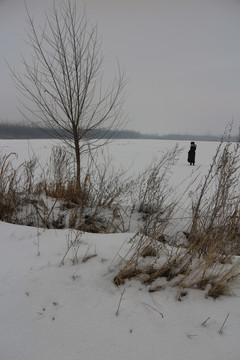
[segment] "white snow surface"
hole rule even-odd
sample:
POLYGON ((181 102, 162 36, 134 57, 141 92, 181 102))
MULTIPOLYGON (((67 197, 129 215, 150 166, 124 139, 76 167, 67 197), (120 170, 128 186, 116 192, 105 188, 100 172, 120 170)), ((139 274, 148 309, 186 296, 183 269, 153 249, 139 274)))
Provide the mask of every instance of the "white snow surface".
MULTIPOLYGON (((109 235, 82 233, 78 255, 79 263, 72 265, 73 252, 69 251, 62 266, 60 264, 67 249, 67 240, 70 230, 47 230, 21 226, 0 222, 0 360, 144 360, 148 359, 155 360, 240 360, 240 282, 235 282, 232 286, 232 295, 216 299, 206 298, 203 291, 190 289, 181 301, 176 300, 177 289, 170 287, 158 292, 149 293, 149 287, 136 280, 132 280, 119 287, 112 282, 117 272, 116 263, 129 247, 130 233, 109 235), (95 256, 83 263, 82 260, 86 254, 95 256), (227 316, 228 317, 221 334, 219 332, 227 316), (207 319, 205 326, 201 325, 207 319)), ((133 140, 119 140, 109 146, 109 152, 112 156, 116 165, 123 166, 136 173, 144 168, 152 158, 160 156, 163 151, 175 145, 173 141, 133 140)), ((178 144, 185 149, 173 170, 173 183, 181 182, 185 178, 194 177, 193 172, 199 171, 202 177, 208 167, 218 143, 198 142, 195 170, 186 163, 186 154, 190 143, 182 141, 178 144)), ((28 156, 28 145, 26 141, 6 141, 0 140, 1 149, 7 152, 14 151, 19 154, 19 161, 28 156)), ((31 145, 37 155, 45 156, 48 152, 52 141, 31 141, 31 145)))

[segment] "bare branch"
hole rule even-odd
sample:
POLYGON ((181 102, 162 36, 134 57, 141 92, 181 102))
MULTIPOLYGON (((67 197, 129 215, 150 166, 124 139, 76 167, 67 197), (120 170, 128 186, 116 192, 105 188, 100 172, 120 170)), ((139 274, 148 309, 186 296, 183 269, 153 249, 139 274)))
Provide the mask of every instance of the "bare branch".
POLYGON ((23 57, 22 60, 25 70, 24 74, 19 74, 9 66, 14 82, 22 97, 20 101, 22 106, 22 112, 26 119, 30 119, 36 126, 45 127, 47 132, 62 140, 66 145, 74 150, 77 167, 77 186, 80 187, 81 164, 81 156, 105 144, 111 140, 112 132, 121 128, 125 122, 122 117, 123 97, 123 90, 126 84, 125 75, 118 63, 118 70, 117 75, 105 90, 103 90, 103 62, 101 52, 101 46, 96 25, 91 26, 87 18, 85 7, 82 14, 78 12, 77 5, 69 1, 58 6, 54 4, 52 9, 45 13, 45 25, 38 29, 26 6, 28 31, 28 44, 33 52, 31 62, 23 57))

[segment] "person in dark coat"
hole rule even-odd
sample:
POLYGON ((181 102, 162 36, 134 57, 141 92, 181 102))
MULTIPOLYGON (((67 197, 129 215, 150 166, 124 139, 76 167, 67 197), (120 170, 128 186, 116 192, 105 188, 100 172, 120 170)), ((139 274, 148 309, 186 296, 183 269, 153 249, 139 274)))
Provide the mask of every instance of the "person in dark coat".
POLYGON ((188 161, 190 164, 191 165, 195 165, 195 158, 196 148, 196 144, 193 142, 191 142, 190 145, 190 150, 188 152, 188 161))

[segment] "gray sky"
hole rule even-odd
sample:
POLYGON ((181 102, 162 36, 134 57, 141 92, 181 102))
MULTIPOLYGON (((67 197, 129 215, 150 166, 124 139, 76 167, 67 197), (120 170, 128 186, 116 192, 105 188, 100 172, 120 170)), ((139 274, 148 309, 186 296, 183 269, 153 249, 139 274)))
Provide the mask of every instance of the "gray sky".
MULTIPOLYGON (((127 128, 145 133, 155 133, 164 134, 171 133, 222 134, 228 122, 234 119, 234 132, 239 127, 240 121, 240 0, 86 0, 87 12, 91 22, 98 24, 98 29, 101 39, 107 74, 114 75, 114 69, 117 70, 116 57, 124 68, 129 78, 125 108, 129 120, 127 128)), ((17 70, 21 70, 21 51, 26 58, 31 55, 25 44, 26 13, 23 0, 0 0, 0 119, 15 121, 23 119, 17 109, 17 94, 7 67, 4 58, 17 70)), ((44 10, 51 7, 52 0, 27 0, 28 7, 36 22, 42 22, 44 10)), ((83 7, 84 1, 78 0, 79 6, 83 7)))

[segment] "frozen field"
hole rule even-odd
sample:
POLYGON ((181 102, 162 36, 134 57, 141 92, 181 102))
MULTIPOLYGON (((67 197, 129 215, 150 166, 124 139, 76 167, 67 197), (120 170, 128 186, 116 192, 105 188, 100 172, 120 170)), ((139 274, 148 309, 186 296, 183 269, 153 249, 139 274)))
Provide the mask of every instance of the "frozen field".
MULTIPOLYGON (((178 143, 179 148, 183 149, 179 161, 173 169, 178 178, 184 178, 192 174, 193 169, 187 162, 187 151, 189 150, 190 142, 186 141, 160 140, 116 140, 108 145, 108 153, 113 159, 116 167, 121 167, 128 170, 130 174, 137 173, 142 170, 154 159, 160 158, 163 153, 173 148, 178 143)), ((53 144, 57 144, 58 140, 45 140, 0 140, 0 148, 3 153, 16 152, 20 163, 23 160, 28 160, 30 156, 34 153, 38 156, 40 160, 44 163, 50 154, 51 148, 53 144)), ((202 172, 204 172, 208 167, 218 145, 218 142, 197 142, 196 162, 195 169, 200 166, 202 172)))
MULTIPOLYGON (((85 233, 81 235, 81 244, 79 250, 79 263, 73 266, 67 255, 64 266, 58 267, 67 249, 67 240, 70 230, 46 230, 14 225, 0 222, 0 360, 147 360, 240 360, 239 336, 240 332, 240 281, 233 284, 231 296, 225 296, 218 299, 206 298, 204 291, 190 289, 182 302, 176 300, 176 288, 170 288, 150 294, 147 287, 136 280, 129 281, 125 285, 118 316, 116 314, 123 289, 114 285, 116 254, 124 255, 131 233, 105 235, 85 233), (95 255, 86 262, 81 262, 86 254, 95 255), (221 334, 219 332, 228 314, 228 318, 221 334), (207 319, 206 326, 201 325, 207 319)), ((108 150, 116 168, 128 169, 129 174, 136 174, 143 169, 155 158, 160 158, 162 153, 175 147, 176 141, 134 140, 119 140, 109 145, 108 150)), ((172 168, 171 183, 176 187, 184 182, 184 187, 189 185, 198 173, 201 178, 206 173, 218 143, 212 142, 197 142, 196 167, 189 166, 186 161, 189 141, 178 141, 179 147, 183 149, 179 159, 172 168)), ((17 152, 19 162, 29 159, 29 154, 35 153, 43 163, 50 154, 50 149, 53 141, 47 140, 30 141, 14 140, 0 140, 1 152, 17 152)), ((183 184, 178 189, 182 191, 183 184)))

